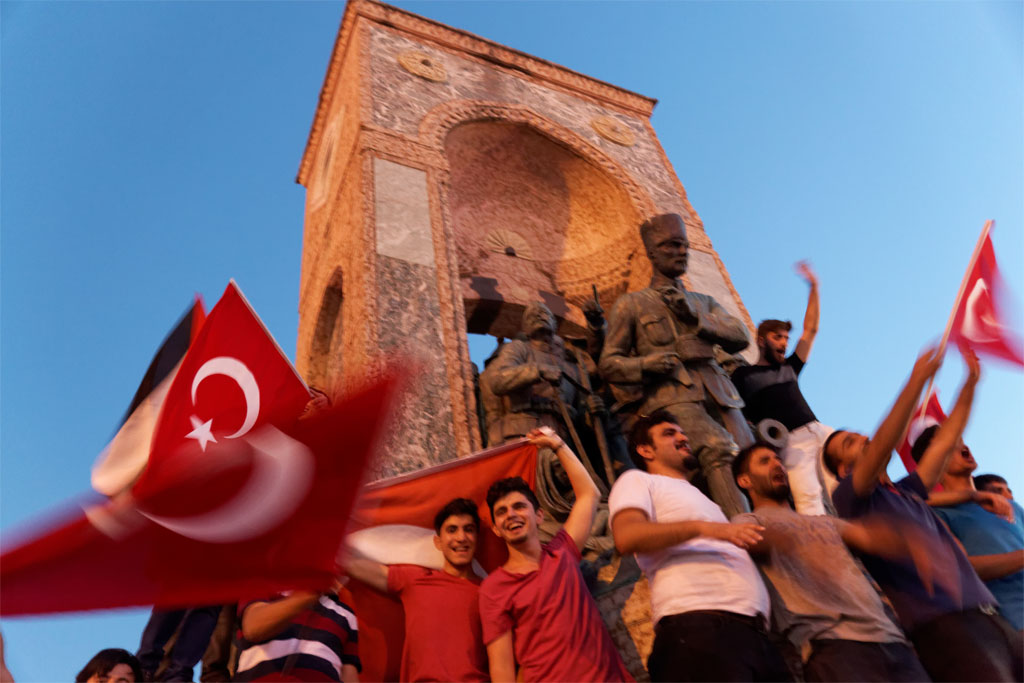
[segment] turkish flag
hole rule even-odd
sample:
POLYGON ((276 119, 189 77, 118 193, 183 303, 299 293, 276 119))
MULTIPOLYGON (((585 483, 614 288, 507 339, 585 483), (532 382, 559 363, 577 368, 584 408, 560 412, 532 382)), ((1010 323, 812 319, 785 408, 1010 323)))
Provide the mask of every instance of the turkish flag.
POLYGON ((195 443, 204 452, 212 444, 239 438, 262 425, 287 425, 300 413, 310 398, 309 390, 248 303, 235 283, 231 280, 221 298, 211 311, 191 346, 167 392, 153 436, 148 467, 132 490, 138 498, 160 484, 154 477, 158 467, 184 443, 195 443))
POLYGON ((917 468, 911 454, 913 444, 925 429, 931 426, 942 424, 947 418, 937 396, 937 392, 932 389, 923 403, 915 412, 901 443, 898 448, 898 452, 909 474, 917 468))
POLYGON ((990 234, 986 231, 975 260, 964 281, 958 306, 951 325, 950 339, 956 342, 964 342, 980 355, 994 356, 1024 366, 1024 342, 1005 325, 1001 305, 1005 302, 1006 294, 998 269, 990 234))
MULTIPOLYGON (((536 481, 537 448, 524 441, 517 441, 405 475, 376 482, 365 487, 353 513, 349 533, 354 545, 373 559, 386 564, 398 562, 409 563, 410 534, 407 526, 397 534, 387 532, 396 529, 391 525, 410 525, 419 529, 419 538, 426 540, 434 535, 433 520, 438 511, 454 497, 467 498, 477 503, 482 527, 479 531, 476 558, 484 570, 491 571, 505 562, 507 553, 504 543, 490 529, 490 515, 486 503, 486 492, 493 482, 506 477, 519 476, 532 485, 536 481), (401 543, 392 556, 381 546, 391 540, 401 543), (377 552, 367 553, 365 547, 374 547, 377 552)), ((361 681, 398 681, 404 640, 404 615, 401 604, 395 597, 384 595, 354 580, 347 585, 353 595, 360 626, 360 641, 363 669, 361 681)), ((427 541, 428 553, 441 554, 427 541)), ((431 559, 425 559, 419 564, 432 565, 431 559)))
POLYGON ((208 443, 205 451, 197 441, 188 441, 154 469, 144 495, 120 497, 91 507, 71 521, 37 535, 0 555, 0 612, 8 616, 145 605, 176 607, 200 604, 221 604, 271 595, 286 589, 325 590, 336 576, 336 555, 367 463, 388 408, 395 380, 386 379, 310 416, 294 420, 286 427, 264 424, 237 438, 208 443))

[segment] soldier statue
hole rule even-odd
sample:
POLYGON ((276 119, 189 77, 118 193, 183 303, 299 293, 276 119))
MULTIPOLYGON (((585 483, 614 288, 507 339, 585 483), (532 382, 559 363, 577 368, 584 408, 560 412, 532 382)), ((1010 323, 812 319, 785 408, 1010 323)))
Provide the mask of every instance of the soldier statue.
MULTIPOLYGON (((596 365, 586 352, 566 345, 563 339, 555 333, 555 317, 542 302, 528 304, 524 311, 522 321, 523 338, 513 339, 501 345, 480 376, 480 394, 485 413, 488 446, 493 446, 523 437, 532 429, 542 426, 552 427, 575 450, 604 495, 607 487, 583 449, 580 431, 584 426, 583 415, 602 411, 604 407, 599 397, 589 392, 590 374, 596 374, 596 365)), ((541 528, 553 535, 572 507, 571 488, 553 454, 541 451, 538 463, 537 494, 542 506, 550 517, 551 529, 541 528)), ((593 543, 587 544, 594 550, 604 550, 612 545, 606 532, 607 512, 606 507, 595 518, 593 543)))
POLYGON ((747 509, 746 501, 736 487, 731 474, 731 462, 738 450, 754 441, 740 410, 744 405, 726 372, 715 361, 715 344, 728 354, 739 352, 750 343, 745 326, 708 295, 685 290, 680 278, 686 271, 689 245, 682 218, 676 214, 665 214, 651 218, 640 226, 641 237, 654 272, 649 288, 620 296, 610 315, 608 331, 599 365, 602 376, 616 387, 618 396, 631 392, 639 413, 645 416, 662 407, 674 416, 689 438, 701 466, 712 497, 729 517, 747 509))
POLYGON ((563 340, 555 332, 555 317, 542 302, 528 304, 522 315, 522 332, 526 339, 513 339, 502 345, 482 373, 481 381, 498 400, 486 402, 494 406, 487 417, 488 444, 493 445, 524 437, 533 428, 545 426, 555 429, 567 444, 574 444, 573 430, 577 419, 587 407, 588 398, 580 388, 584 386, 581 364, 571 360, 583 351, 566 348, 563 340))

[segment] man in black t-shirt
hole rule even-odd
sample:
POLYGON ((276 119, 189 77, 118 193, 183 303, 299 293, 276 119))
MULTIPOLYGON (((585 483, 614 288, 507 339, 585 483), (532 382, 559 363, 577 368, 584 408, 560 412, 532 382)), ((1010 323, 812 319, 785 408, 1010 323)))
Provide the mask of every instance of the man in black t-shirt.
POLYGON ((757 342, 760 354, 757 364, 737 368, 731 377, 745 404, 743 411, 747 419, 755 424, 769 417, 780 422, 790 431, 787 446, 779 453, 789 474, 791 489, 797 512, 804 514, 825 514, 820 458, 821 446, 832 430, 819 422, 804 398, 798 384, 798 376, 807 360, 818 329, 819 314, 818 281, 808 263, 801 261, 795 268, 810 286, 802 333, 790 357, 785 356, 792 327, 791 322, 771 319, 760 322, 757 332, 757 342))

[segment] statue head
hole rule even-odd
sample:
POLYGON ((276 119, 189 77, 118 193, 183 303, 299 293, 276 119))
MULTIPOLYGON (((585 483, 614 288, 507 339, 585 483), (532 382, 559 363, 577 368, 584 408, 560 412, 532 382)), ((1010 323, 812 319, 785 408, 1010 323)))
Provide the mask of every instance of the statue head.
POLYGON ((687 266, 689 245, 682 217, 677 214, 664 214, 647 219, 640 227, 641 236, 648 257, 654 270, 672 279, 679 277, 686 272, 687 266))
POLYGON ((522 320, 522 332, 532 339, 541 339, 549 341, 553 338, 555 330, 555 319, 553 314, 543 302, 531 302, 524 310, 522 320))

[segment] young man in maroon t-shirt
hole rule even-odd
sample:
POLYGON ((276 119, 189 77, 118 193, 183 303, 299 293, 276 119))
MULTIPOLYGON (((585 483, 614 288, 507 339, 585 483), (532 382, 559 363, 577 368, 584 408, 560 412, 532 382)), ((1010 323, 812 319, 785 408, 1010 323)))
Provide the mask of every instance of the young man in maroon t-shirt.
POLYGON ((541 545, 537 527, 543 516, 534 493, 520 477, 502 479, 491 486, 487 496, 495 533, 505 541, 509 556, 507 562, 488 576, 480 588, 480 610, 492 681, 497 683, 515 681, 517 663, 523 681, 633 681, 613 643, 578 568, 582 548, 589 535, 600 493, 577 457, 551 429, 540 428, 527 435, 533 445, 553 450, 572 484, 576 500, 562 529, 549 543, 541 545))
POLYGON ((436 514, 434 543, 443 555, 443 568, 439 570, 408 564, 385 565, 365 558, 351 557, 346 560, 346 569, 351 576, 381 591, 397 595, 402 602, 405 614, 405 636, 400 675, 402 681, 489 681, 486 651, 482 640, 478 593, 481 580, 473 573, 472 564, 476 550, 479 519, 476 503, 464 498, 455 498, 436 514))

